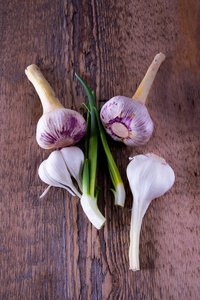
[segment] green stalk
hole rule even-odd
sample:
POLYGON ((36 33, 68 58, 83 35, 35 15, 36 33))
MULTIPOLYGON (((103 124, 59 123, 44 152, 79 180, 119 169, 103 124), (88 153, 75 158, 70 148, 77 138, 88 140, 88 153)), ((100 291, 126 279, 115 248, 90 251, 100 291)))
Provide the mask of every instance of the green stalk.
POLYGON ((82 188, 83 194, 89 194, 90 190, 90 174, 89 169, 88 152, 89 143, 90 129, 90 122, 91 120, 89 110, 87 113, 87 127, 86 131, 85 148, 85 158, 84 162, 83 171, 82 188))
POLYGON ((86 132, 85 147, 85 158, 88 158, 88 153, 89 141, 90 133, 91 115, 89 109, 90 108, 86 108, 88 109, 87 114, 87 119, 86 128, 86 132))
POLYGON ((125 191, 123 182, 120 174, 113 157, 110 150, 106 137, 105 132, 100 120, 99 114, 96 107, 95 106, 95 111, 98 124, 99 128, 100 135, 101 139, 107 159, 109 172, 111 179, 112 182, 115 188, 115 190, 111 189, 113 191, 115 198, 115 205, 122 206, 123 208, 125 201, 125 191))
POLYGON ((90 194, 93 198, 95 195, 95 186, 96 176, 97 162, 98 144, 98 136, 96 119, 95 114, 93 107, 91 107, 91 122, 90 131, 89 146, 88 153, 90 172, 90 194))
POLYGON ((89 189, 89 193, 93 198, 95 195, 95 182, 96 176, 97 162, 98 142, 98 138, 97 123, 94 108, 95 102, 94 97, 94 93, 91 92, 91 91, 85 82, 76 74, 75 73, 76 76, 82 84, 85 89, 86 92, 89 100, 89 107, 90 111, 88 111, 89 116, 87 116, 87 123, 86 142, 86 146, 85 157, 88 158, 89 166, 89 170, 90 178, 89 183, 90 181, 89 189))
MULTIPOLYGON (((115 197, 115 204, 123 207, 124 206, 125 198, 125 192, 124 185, 121 178, 119 171, 114 160, 108 145, 106 137, 105 132, 101 123, 98 111, 97 110, 94 94, 83 80, 76 74, 76 76, 80 81, 85 89, 86 92, 88 96, 90 108, 91 110, 91 119, 94 114, 95 114, 97 124, 98 124, 100 135, 104 150, 106 154, 108 163, 108 167, 110 176, 115 189, 115 190, 112 189, 113 192, 115 197)), ((92 124, 96 126, 95 122, 92 124)))
POLYGON ((97 203, 98 190, 95 186, 96 176, 97 163, 98 141, 97 121, 96 118, 93 104, 95 103, 94 96, 88 87, 82 79, 76 74, 75 75, 83 85, 85 89, 88 96, 89 102, 89 108, 87 118, 87 129, 86 133, 85 154, 85 159, 83 171, 83 194, 81 198, 81 204, 84 211, 91 223, 99 230, 104 224, 106 220, 98 208, 97 203))

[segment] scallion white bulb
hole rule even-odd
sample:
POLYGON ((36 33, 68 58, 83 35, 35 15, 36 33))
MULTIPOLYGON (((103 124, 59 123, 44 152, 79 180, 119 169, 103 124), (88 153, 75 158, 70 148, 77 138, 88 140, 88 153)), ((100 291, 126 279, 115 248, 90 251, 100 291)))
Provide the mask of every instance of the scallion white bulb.
POLYGON ((133 196, 133 205, 131 219, 130 240, 129 257, 130 269, 134 271, 140 270, 139 257, 139 245, 140 233, 142 222, 143 217, 148 207, 152 200, 161 196, 171 188, 174 183, 175 179, 175 175, 173 169, 168 165, 164 159, 152 153, 149 153, 145 155, 138 155, 132 158, 127 168, 127 176, 133 196))

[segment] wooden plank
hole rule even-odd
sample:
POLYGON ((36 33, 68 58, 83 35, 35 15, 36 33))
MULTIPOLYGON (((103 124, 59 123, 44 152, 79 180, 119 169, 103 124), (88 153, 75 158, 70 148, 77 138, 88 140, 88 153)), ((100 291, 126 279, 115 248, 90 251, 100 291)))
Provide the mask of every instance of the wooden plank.
MULTIPOLYGON (((1 189, 0 212, 0 274, 1 278, 0 299, 198 299, 200 274, 199 265, 199 235, 200 229, 199 198, 200 194, 199 177, 199 153, 200 107, 199 103, 200 87, 199 19, 200 3, 194 0, 160 0, 90 1, 14 0, 7 2, 1 2, 1 79, 0 83, 1 105, 1 189), (38 179, 37 168, 50 152, 39 148, 34 137, 37 122, 43 111, 38 97, 23 71, 31 63, 37 64, 53 87, 58 97, 65 107, 75 109, 86 117, 86 112, 81 103, 87 99, 81 86, 74 77, 75 71, 83 77, 96 94, 97 102, 99 106, 113 96, 119 94, 132 97, 155 54, 161 51, 167 55, 159 71, 149 96, 147 105, 155 126, 154 133, 148 144, 142 147, 131 148, 108 139, 114 157, 124 180, 127 193, 126 204, 123 209, 114 206, 113 196, 109 189, 112 185, 109 179, 103 149, 99 147, 99 158, 97 183, 100 187, 99 206, 108 221, 99 232, 89 224, 83 212, 78 198, 71 197, 67 192, 53 187, 44 199, 40 200, 39 196, 46 186, 38 179), (129 270, 128 253, 132 197, 126 177, 126 168, 129 156, 152 151, 163 156, 176 172, 176 182, 172 189, 164 196, 152 202, 143 220, 140 244, 141 271, 134 273, 129 270)), ((78 145, 84 150, 84 139, 78 145)))

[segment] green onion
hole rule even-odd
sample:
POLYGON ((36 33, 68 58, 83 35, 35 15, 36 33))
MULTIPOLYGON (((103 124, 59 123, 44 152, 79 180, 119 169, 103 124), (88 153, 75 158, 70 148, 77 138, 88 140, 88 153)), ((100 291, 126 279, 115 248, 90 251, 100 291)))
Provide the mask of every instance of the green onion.
POLYGON ((97 110, 94 94, 89 88, 85 82, 76 74, 76 76, 82 84, 88 96, 91 114, 91 118, 95 112, 96 119, 99 129, 101 139, 105 153, 107 157, 108 166, 109 172, 112 182, 114 186, 114 189, 110 189, 113 191, 115 198, 115 204, 123 207, 125 202, 125 192, 124 185, 121 178, 119 171, 114 160, 108 145, 106 137, 105 132, 101 123, 98 111, 97 110))
POLYGON ((124 185, 122 181, 121 176, 114 160, 108 145, 106 137, 105 132, 101 123, 98 111, 97 110, 95 106, 95 108, 96 116, 99 128, 100 135, 104 150, 107 157, 108 167, 110 176, 115 189, 116 190, 111 189, 114 194, 115 198, 115 205, 122 206, 123 208, 125 201, 125 192, 124 185))
MULTIPOLYGON (((81 197, 81 204, 84 211, 91 223, 99 230, 104 224, 106 220, 104 216, 101 213, 97 205, 97 201, 98 193, 99 189, 95 187, 96 175, 97 163, 98 141, 98 129, 96 117, 94 109, 94 104, 95 102, 94 95, 88 87, 85 88, 89 101, 89 107, 87 115, 87 126, 85 148, 85 158, 83 170, 83 174, 82 189, 83 193, 81 197)), ((81 81, 82 85, 84 83, 82 79, 76 74, 75 74, 77 78, 81 81)))

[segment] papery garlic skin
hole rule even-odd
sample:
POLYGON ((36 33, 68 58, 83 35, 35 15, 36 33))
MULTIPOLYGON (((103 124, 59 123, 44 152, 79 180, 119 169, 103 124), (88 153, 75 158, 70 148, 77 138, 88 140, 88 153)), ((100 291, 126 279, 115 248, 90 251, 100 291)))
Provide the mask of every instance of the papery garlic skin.
POLYGON ((146 144, 149 140, 152 134, 154 126, 147 109, 144 104, 130 98, 122 96, 115 96, 108 101, 102 108, 100 113, 100 117, 103 125, 106 131, 114 140, 122 142, 129 146, 137 146, 146 144))
POLYGON ((131 162, 127 165, 127 176, 133 196, 133 205, 131 219, 130 241, 129 256, 130 267, 133 271, 140 270, 139 259, 139 243, 140 233, 142 222, 143 217, 148 207, 152 200, 161 196, 171 188, 174 183, 175 179, 175 175, 173 169, 168 165, 164 159, 152 153, 149 153, 145 155, 138 155, 132 158, 131 162))
POLYGON ((25 73, 34 86, 40 98, 43 108, 43 115, 39 120, 37 125, 36 134, 36 139, 39 146, 45 149, 60 148, 76 144, 85 134, 86 130, 86 124, 85 120, 81 114, 74 110, 64 108, 60 101, 56 97, 55 93, 50 85, 44 77, 42 73, 38 67, 34 64, 27 67, 25 73))
POLYGON ((149 140, 153 132, 154 126, 147 109, 145 105, 148 95, 158 70, 165 57, 164 53, 158 53, 154 58, 145 75, 136 92, 132 98, 121 96, 116 96, 112 98, 107 102, 103 106, 101 110, 100 115, 101 121, 106 131, 114 140, 122 142, 129 146, 140 146, 146 144, 149 140))

